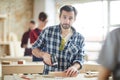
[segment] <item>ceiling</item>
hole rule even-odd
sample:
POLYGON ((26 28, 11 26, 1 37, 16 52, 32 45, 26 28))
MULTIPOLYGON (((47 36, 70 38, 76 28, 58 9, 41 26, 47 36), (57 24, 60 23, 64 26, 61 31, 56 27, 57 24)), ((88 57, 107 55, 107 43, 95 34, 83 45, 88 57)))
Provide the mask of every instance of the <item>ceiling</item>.
POLYGON ((104 1, 102 0, 55 0, 56 3, 60 5, 67 4, 69 4, 80 3, 84 3, 96 1, 104 1))

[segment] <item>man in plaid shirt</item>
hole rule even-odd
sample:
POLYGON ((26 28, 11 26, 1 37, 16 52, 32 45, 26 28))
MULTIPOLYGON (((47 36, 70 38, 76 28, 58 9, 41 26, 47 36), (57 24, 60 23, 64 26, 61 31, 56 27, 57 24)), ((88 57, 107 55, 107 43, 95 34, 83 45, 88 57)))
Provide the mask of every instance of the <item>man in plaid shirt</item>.
POLYGON ((69 5, 66 5, 62 7, 61 6, 60 13, 59 17, 60 23, 61 24, 49 27, 48 27, 42 31, 37 40, 34 44, 33 47, 33 55, 34 55, 39 58, 43 58, 43 62, 45 63, 43 74, 47 74, 52 71, 63 71, 68 76, 77 76, 79 68, 80 69, 81 69, 84 59, 84 48, 83 50, 84 44, 84 37, 73 28, 72 25, 76 18, 77 12, 75 8, 73 6, 69 5), (43 43, 43 41, 46 49, 46 51, 45 51, 40 48, 39 48, 43 43), (55 65, 52 63, 56 63, 55 65))

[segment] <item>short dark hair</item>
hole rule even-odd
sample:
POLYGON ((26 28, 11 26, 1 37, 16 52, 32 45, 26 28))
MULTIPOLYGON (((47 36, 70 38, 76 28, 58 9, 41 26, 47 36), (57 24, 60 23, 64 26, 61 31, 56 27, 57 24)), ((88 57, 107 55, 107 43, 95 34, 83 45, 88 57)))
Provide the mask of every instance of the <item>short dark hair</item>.
POLYGON ((31 20, 30 23, 35 24, 35 21, 33 20, 31 20))
POLYGON ((48 17, 46 13, 45 12, 41 12, 39 15, 38 19, 39 17, 39 21, 40 20, 44 22, 47 18, 48 17))
POLYGON ((66 5, 60 8, 60 17, 61 15, 63 10, 68 11, 69 12, 74 11, 75 17, 77 16, 77 10, 75 9, 76 8, 70 5, 66 5))

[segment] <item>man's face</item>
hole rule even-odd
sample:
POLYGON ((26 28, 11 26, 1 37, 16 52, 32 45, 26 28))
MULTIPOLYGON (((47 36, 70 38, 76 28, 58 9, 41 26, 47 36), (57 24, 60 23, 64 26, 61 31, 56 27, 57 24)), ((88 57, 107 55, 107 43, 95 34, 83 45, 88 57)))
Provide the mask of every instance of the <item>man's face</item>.
POLYGON ((44 21, 42 21, 38 19, 39 23, 38 25, 41 25, 46 26, 46 25, 48 21, 48 19, 47 19, 44 21))
POLYGON ((59 15, 60 23, 63 29, 69 29, 72 25, 75 20, 75 15, 73 11, 69 12, 63 10, 60 16, 59 15))
POLYGON ((35 24, 31 23, 29 23, 30 30, 31 28, 32 30, 35 26, 35 24))

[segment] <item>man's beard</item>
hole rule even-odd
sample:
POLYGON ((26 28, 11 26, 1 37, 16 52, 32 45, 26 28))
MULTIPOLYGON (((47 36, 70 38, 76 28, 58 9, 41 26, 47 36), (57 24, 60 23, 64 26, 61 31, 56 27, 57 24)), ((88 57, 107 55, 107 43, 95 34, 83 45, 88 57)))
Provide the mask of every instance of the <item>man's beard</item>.
POLYGON ((71 26, 67 24, 61 24, 62 28, 65 29, 69 29, 71 26))

